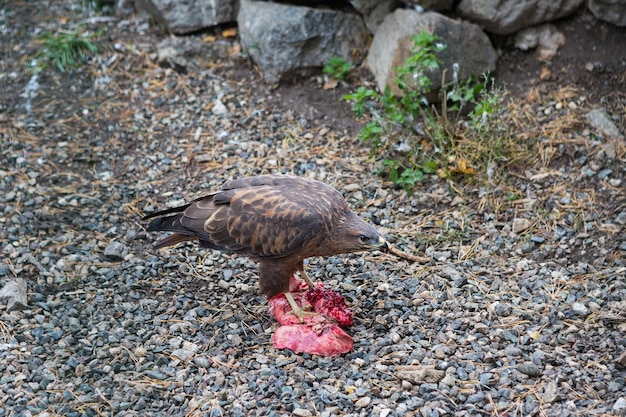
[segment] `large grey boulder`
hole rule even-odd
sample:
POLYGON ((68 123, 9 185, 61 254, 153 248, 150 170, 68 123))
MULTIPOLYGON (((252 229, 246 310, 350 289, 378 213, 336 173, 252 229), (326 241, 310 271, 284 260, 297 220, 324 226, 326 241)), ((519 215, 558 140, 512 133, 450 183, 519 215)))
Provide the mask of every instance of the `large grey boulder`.
POLYGON ((523 1, 517 0, 462 0, 457 9, 459 15, 466 19, 479 24, 487 31, 496 34, 511 34, 521 29, 541 23, 547 22, 567 16, 584 4, 585 0, 527 0, 523 1))
POLYGON ((154 17, 165 25, 170 33, 179 34, 185 34, 217 25, 234 21, 236 16, 236 0, 137 0, 137 7, 153 15, 154 17))
POLYGON ((412 53, 413 42, 410 40, 412 36, 425 30, 438 36, 441 42, 446 44, 447 48, 437 55, 442 62, 438 71, 427 74, 432 83, 431 87, 433 91, 437 91, 441 86, 442 71, 446 69, 446 82, 451 81, 454 71, 453 67, 458 66, 458 80, 468 79, 470 75, 479 75, 495 70, 497 55, 488 37, 477 25, 464 21, 459 21, 448 18, 436 12, 419 13, 413 10, 406 10, 400 9, 387 16, 374 36, 366 62, 368 67, 375 76, 380 92, 388 85, 393 93, 398 94, 399 92, 393 81, 396 76, 395 68, 403 64, 412 53))
POLYGON ((326 9, 318 9, 267 2, 242 0, 237 18, 242 46, 263 71, 264 79, 270 83, 276 83, 286 76, 295 72, 323 66, 334 56, 339 56, 350 62, 359 63, 366 54, 368 33, 361 17, 356 14, 326 9))
POLYGON ((597 18, 621 27, 626 26, 626 0, 588 0, 588 7, 595 16, 597 18))

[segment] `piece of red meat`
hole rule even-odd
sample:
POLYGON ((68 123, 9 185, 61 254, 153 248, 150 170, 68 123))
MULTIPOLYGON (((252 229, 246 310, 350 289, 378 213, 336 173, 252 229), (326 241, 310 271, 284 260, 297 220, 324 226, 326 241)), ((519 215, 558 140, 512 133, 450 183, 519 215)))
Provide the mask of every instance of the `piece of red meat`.
POLYGON ((273 335, 273 343, 276 348, 281 349, 287 348, 297 353, 307 353, 328 356, 332 356, 349 352, 353 346, 353 339, 339 326, 347 326, 352 324, 352 314, 348 308, 343 297, 335 291, 324 288, 321 282, 314 288, 310 290, 305 282, 296 277, 291 277, 290 290, 296 303, 306 311, 313 311, 317 313, 303 316, 304 323, 300 323, 297 317, 291 313, 291 307, 286 299, 282 294, 269 300, 270 312, 281 325, 273 335))
POLYGON ((319 327, 317 326, 312 327, 304 324, 284 325, 278 328, 273 335, 273 345, 278 349, 289 349, 297 353, 306 353, 324 356, 333 356, 349 352, 353 347, 353 339, 342 328, 335 324, 325 323, 320 323, 319 327))
POLYGON ((307 302, 312 306, 314 311, 318 313, 333 319, 343 326, 348 326, 353 324, 352 312, 348 308, 344 298, 340 294, 335 291, 323 288, 323 284, 319 283, 320 285, 306 292, 305 295, 307 302))

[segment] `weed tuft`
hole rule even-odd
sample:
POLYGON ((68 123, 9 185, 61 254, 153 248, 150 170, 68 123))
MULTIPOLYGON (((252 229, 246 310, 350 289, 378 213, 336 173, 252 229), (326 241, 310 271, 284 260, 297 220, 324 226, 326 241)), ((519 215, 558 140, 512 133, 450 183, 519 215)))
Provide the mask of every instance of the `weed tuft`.
POLYGON ((345 79, 352 69, 352 64, 349 62, 338 56, 333 56, 335 57, 330 58, 327 64, 323 68, 323 72, 328 75, 335 80, 340 81, 345 79))
POLYGON ((44 69, 50 61, 60 72, 64 72, 69 69, 77 69, 87 60, 90 55, 95 55, 98 51, 97 46, 86 37, 76 31, 61 33, 43 32, 37 36, 37 40, 42 44, 42 48, 35 56, 42 59, 38 69, 44 69))
POLYGON ((463 81, 458 80, 458 67, 454 67, 453 82, 443 86, 440 93, 442 98, 440 107, 432 106, 427 97, 432 96, 430 74, 442 65, 437 55, 447 47, 440 42, 437 36, 424 31, 410 38, 413 43, 412 54, 403 65, 397 67, 394 82, 400 93, 395 96, 388 86, 383 93, 361 86, 353 93, 345 96, 344 100, 351 100, 355 116, 369 119, 359 133, 359 139, 371 145, 371 156, 381 160, 380 173, 387 176, 394 184, 401 186, 408 192, 428 174, 438 174, 441 178, 450 179, 457 176, 465 177, 486 174, 490 180, 496 166, 511 160, 511 154, 516 146, 513 136, 504 120, 504 100, 506 91, 493 87, 488 76, 472 77, 463 81))

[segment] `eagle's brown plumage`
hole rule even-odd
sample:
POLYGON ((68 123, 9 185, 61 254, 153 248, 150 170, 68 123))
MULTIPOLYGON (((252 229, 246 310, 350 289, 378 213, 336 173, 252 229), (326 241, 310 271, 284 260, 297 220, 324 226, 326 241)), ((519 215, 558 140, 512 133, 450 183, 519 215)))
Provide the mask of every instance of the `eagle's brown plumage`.
POLYGON ((340 193, 332 187, 321 182, 292 176, 278 175, 264 175, 227 181, 220 190, 197 199, 185 205, 151 214, 143 219, 155 218, 148 227, 148 231, 169 231, 174 233, 156 244, 160 248, 189 240, 198 240, 201 246, 223 251, 243 254, 259 261, 260 267, 259 290, 269 298, 284 292, 291 300, 289 292, 290 276, 298 271, 303 271, 303 259, 314 256, 327 256, 379 248, 386 243, 374 227, 364 221, 349 209, 340 193))

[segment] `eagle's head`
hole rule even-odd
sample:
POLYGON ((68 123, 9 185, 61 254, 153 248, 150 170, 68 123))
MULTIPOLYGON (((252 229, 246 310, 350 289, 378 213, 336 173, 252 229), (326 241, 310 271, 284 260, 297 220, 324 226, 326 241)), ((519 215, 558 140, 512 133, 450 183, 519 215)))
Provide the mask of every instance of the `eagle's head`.
POLYGON ((337 223, 333 229, 329 238, 328 246, 334 254, 360 252, 360 251, 387 250, 387 245, 386 241, 382 236, 372 225, 366 222, 356 214, 350 211, 341 221, 337 223))

